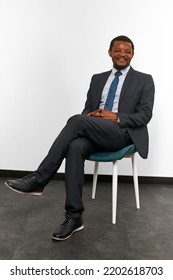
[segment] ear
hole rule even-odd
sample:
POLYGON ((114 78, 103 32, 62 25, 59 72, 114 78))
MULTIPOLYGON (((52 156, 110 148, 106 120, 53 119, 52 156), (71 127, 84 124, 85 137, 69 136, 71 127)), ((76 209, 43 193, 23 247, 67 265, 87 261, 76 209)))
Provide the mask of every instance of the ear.
POLYGON ((108 53, 111 58, 112 56, 112 51, 110 50, 109 49, 108 53))

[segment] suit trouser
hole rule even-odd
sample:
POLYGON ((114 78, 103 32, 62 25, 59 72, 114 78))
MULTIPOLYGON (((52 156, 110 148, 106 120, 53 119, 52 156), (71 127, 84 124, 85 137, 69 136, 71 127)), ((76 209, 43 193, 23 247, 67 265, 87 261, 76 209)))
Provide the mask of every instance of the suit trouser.
POLYGON ((79 218, 84 210, 82 199, 82 189, 84 182, 84 163, 91 153, 101 150, 102 151, 115 151, 122 148, 131 143, 131 141, 125 129, 121 129, 119 125, 113 121, 84 115, 75 115, 69 119, 66 125, 55 140, 47 155, 35 172, 38 182, 44 186, 53 178, 60 166, 64 158, 66 158, 65 173, 66 201, 65 205, 66 217, 73 218, 79 218))

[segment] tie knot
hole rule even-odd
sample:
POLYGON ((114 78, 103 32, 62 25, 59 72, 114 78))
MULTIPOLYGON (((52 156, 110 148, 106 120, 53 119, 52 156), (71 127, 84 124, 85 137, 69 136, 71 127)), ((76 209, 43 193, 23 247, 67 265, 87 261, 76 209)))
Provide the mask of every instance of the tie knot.
POLYGON ((122 72, 118 70, 115 74, 116 77, 120 77, 118 76, 122 75, 122 72))

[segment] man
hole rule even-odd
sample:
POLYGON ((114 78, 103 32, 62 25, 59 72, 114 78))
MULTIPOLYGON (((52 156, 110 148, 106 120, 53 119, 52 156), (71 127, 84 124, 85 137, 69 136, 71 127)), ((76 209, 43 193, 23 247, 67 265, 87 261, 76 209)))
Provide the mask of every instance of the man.
POLYGON ((147 158, 148 150, 148 136, 147 125, 151 118, 154 100, 154 83, 151 75, 136 71, 129 65, 134 54, 134 44, 127 36, 118 36, 111 41, 109 50, 109 54, 113 63, 113 70, 102 73, 93 75, 88 92, 84 110, 81 114, 71 117, 54 142, 48 154, 35 172, 23 178, 15 180, 9 180, 5 182, 6 186, 17 192, 34 195, 41 195, 45 187, 57 172, 64 158, 66 158, 65 175, 66 198, 65 207, 65 221, 55 231, 51 237, 55 240, 66 240, 75 232, 82 230, 84 228, 82 216, 84 209, 82 198, 82 189, 84 182, 84 162, 93 152, 100 151, 116 151, 132 143, 134 143, 138 152, 142 158, 147 158))

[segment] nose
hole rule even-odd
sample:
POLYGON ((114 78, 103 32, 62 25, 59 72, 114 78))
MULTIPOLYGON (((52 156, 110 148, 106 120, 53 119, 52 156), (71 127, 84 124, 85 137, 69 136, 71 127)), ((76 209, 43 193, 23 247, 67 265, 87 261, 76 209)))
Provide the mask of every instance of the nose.
POLYGON ((125 57, 126 56, 126 52, 122 50, 122 51, 119 52, 119 55, 125 57))

